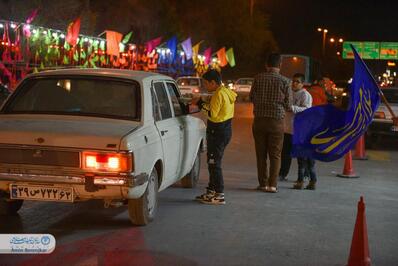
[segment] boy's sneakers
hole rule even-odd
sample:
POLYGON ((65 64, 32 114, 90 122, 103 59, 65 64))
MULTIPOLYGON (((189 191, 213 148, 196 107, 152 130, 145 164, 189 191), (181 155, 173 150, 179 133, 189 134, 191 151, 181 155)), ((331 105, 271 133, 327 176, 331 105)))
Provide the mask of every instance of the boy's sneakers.
POLYGON ((195 200, 200 201, 205 200, 214 196, 216 193, 215 191, 207 189, 205 193, 201 195, 195 197, 195 200))
POLYGON ((214 195, 205 199, 201 200, 201 202, 205 204, 218 205, 223 205, 227 202, 225 202, 224 193, 215 193, 214 195))

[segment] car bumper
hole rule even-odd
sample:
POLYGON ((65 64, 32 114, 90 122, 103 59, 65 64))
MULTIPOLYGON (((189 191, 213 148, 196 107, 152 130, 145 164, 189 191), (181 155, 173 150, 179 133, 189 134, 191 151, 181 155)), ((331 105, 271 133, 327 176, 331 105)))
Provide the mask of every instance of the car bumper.
POLYGON ((250 91, 234 91, 240 96, 248 96, 250 93, 250 91))
POLYGON ((148 180, 148 174, 144 173, 136 175, 117 176, 95 175, 89 173, 84 175, 76 174, 67 174, 63 173, 57 174, 50 174, 46 173, 40 174, 29 172, 29 169, 16 169, 8 168, 7 171, 0 168, 0 190, 7 191, 11 185, 27 185, 49 187, 57 187, 72 188, 76 197, 74 201, 78 201, 92 199, 120 199, 131 198, 134 194, 133 198, 139 197, 143 190, 144 186, 148 180))
POLYGON ((398 137, 398 131, 394 131, 393 128, 393 122, 391 121, 382 122, 380 121, 373 121, 370 125, 367 132, 368 132, 368 135, 388 135, 398 137))

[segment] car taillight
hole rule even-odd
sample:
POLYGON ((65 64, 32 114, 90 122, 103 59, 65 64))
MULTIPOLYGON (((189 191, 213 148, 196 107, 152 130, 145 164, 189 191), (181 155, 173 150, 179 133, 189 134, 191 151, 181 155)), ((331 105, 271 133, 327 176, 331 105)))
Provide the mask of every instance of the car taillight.
POLYGON ((82 155, 83 163, 82 161, 83 169, 92 171, 107 172, 129 172, 134 170, 133 163, 133 154, 106 153, 88 152, 83 152, 82 155))
POLYGON ((380 112, 375 112, 375 114, 374 118, 385 119, 386 117, 385 113, 383 112, 378 111, 380 112))
POLYGON ((199 93, 201 91, 197 88, 196 88, 194 89, 193 90, 194 93, 199 93))

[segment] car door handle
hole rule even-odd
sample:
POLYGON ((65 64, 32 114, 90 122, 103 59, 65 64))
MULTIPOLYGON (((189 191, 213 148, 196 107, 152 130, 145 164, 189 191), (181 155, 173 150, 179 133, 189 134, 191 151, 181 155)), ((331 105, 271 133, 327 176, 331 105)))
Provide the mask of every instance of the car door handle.
POLYGON ((162 136, 164 136, 164 134, 168 132, 168 130, 162 130, 161 133, 162 136))

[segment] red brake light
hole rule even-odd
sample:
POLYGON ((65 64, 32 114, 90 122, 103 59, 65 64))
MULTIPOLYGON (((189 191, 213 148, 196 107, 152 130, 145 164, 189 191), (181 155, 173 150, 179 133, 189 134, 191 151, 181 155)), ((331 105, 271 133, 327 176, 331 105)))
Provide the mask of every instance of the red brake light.
POLYGON ((192 91, 195 93, 199 93, 201 91, 197 88, 196 88, 192 91))
POLYGON ((83 169, 88 170, 94 171, 115 172, 124 172, 133 171, 133 161, 132 154, 107 153, 83 152, 82 155, 83 163, 82 161, 83 169))

